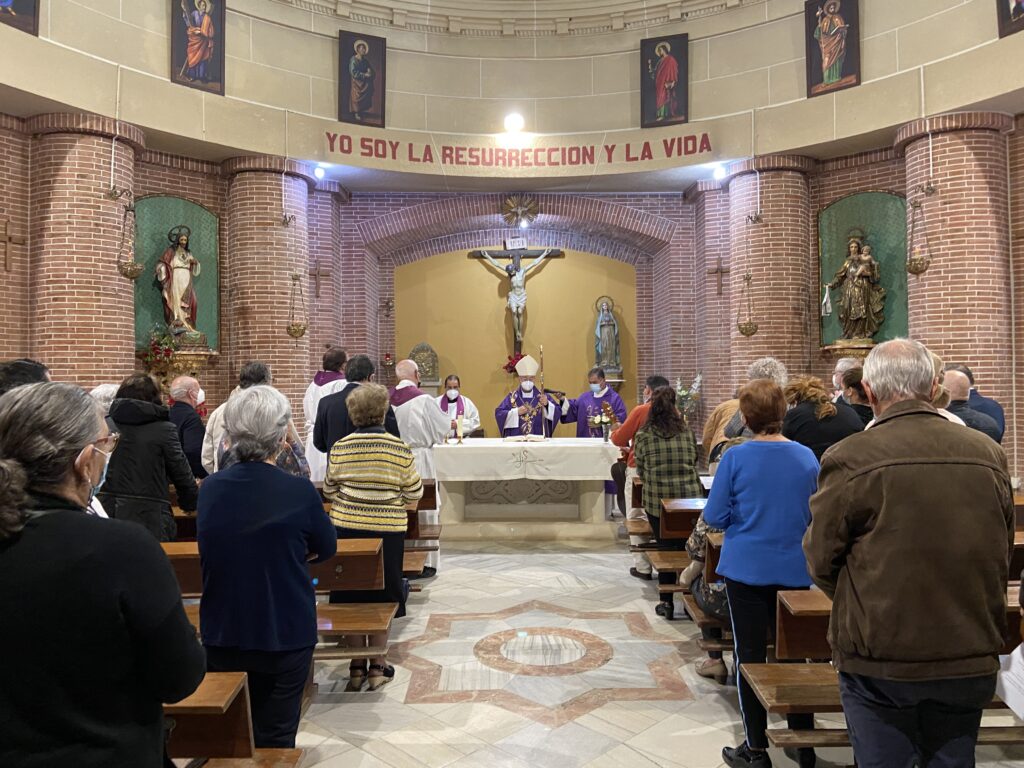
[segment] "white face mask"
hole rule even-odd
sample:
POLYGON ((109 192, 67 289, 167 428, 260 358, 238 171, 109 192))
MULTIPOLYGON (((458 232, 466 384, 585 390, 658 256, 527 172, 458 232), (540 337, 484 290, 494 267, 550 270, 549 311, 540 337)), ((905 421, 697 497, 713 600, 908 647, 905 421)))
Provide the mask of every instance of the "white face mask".
POLYGON ((204 403, 206 399, 206 395, 204 390, 200 386, 200 388, 196 396, 196 406, 200 405, 204 403))
POLYGON ((523 391, 528 393, 533 391, 535 385, 533 381, 524 381, 520 384, 523 391))
POLYGON ((449 400, 456 400, 459 396, 459 389, 448 389, 446 393, 449 400))

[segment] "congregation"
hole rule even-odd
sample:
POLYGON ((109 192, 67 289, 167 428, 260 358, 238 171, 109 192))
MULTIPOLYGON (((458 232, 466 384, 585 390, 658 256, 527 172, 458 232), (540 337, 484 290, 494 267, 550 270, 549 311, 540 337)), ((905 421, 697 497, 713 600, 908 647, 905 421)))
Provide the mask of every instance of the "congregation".
MULTIPOLYGON (((246 671, 256 747, 294 747, 304 689, 317 642, 316 598, 306 565, 333 557, 341 539, 381 539, 384 589, 331 591, 331 604, 395 602, 397 619, 405 615, 410 582, 402 576, 408 508, 424 495, 424 480, 434 480, 432 449, 457 433, 480 430, 479 411, 452 374, 439 398, 422 392, 416 362, 398 362, 393 390, 375 383, 371 359, 329 347, 303 401, 304 438, 266 363, 243 364, 235 391, 203 421, 205 393, 195 377, 180 376, 169 383, 169 407, 156 380, 139 372, 87 394, 72 382, 54 383, 43 363, 15 359, 0 367, 0 609, 8 620, 0 646, 19 665, 5 665, 0 705, 6 735, 0 750, 3 765, 45 765, 34 754, 63 754, 68 765, 161 765, 163 737, 160 705, 187 697, 208 672, 246 671), (173 505, 195 511, 202 572, 199 638, 188 620, 177 583, 159 543, 176 539, 173 505), (67 627, 80 639, 76 653, 53 660, 43 638, 45 616, 71 599, 67 627), (44 668, 57 701, 41 711, 32 693, 44 668)), ((691 563, 679 572, 658 571, 661 617, 674 618, 674 591, 687 589, 702 612, 730 625, 745 739, 721 753, 728 766, 769 766, 766 711, 744 674, 744 665, 767 662, 781 591, 818 588, 834 601, 829 638, 852 745, 860 765, 971 764, 983 708, 992 700, 1006 625, 1006 593, 1015 532, 1013 491, 1002 447, 1005 419, 1000 405, 979 393, 969 367, 944 362, 918 342, 899 339, 878 344, 866 359, 839 359, 829 386, 814 376, 793 376, 773 357, 752 362, 744 386, 707 416, 700 445, 665 377, 647 378, 642 403, 629 413, 599 367, 588 372, 588 389, 577 399, 539 389, 533 358, 518 361, 519 386, 495 409, 495 425, 504 435, 531 431, 550 436, 560 423, 575 423, 578 438, 595 435, 586 414, 605 401, 615 417, 610 439, 624 454, 610 469, 611 493, 625 522, 648 521, 651 535, 630 535, 634 578, 652 580, 652 552, 685 547, 691 563), (714 482, 693 533, 682 542, 662 541, 662 500, 701 498, 703 462, 714 482), (725 533, 715 582, 704 571, 709 536, 725 533), (626 504, 634 478, 642 483, 642 505, 626 504)), ((384 654, 351 661, 346 691, 377 690, 396 676, 384 654)), ((697 663, 696 674, 719 681, 729 675, 720 651, 697 663)), ((813 747, 786 750, 801 767, 816 764, 813 747)), ((814 729, 813 715, 788 715, 793 732, 814 729)), ((420 576, 436 575, 436 560, 420 576)))

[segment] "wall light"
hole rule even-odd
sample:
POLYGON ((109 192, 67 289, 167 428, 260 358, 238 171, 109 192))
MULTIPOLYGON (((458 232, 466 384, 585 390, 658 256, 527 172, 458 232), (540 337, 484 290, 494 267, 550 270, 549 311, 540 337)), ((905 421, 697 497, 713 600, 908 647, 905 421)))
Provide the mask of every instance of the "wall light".
POLYGON ((524 229, 528 228, 529 226, 529 221, 524 218, 520 220, 519 224, 519 228, 524 229))
POLYGON ((720 163, 715 163, 713 171, 713 177, 715 181, 720 181, 726 178, 727 174, 727 170, 724 164, 720 163))
POLYGON ((325 171, 322 167, 318 167, 314 169, 314 176, 318 179, 322 180, 325 176, 325 171))
POLYGON ((504 127, 507 132, 512 133, 517 133, 523 130, 525 125, 525 121, 522 115, 518 113, 509 113, 504 119, 504 127))

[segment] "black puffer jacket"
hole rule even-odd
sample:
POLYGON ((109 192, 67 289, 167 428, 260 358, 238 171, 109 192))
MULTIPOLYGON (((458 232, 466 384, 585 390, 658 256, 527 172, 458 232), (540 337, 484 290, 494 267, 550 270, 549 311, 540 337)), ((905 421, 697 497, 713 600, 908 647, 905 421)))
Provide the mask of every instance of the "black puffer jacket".
POLYGON ((176 533, 168 495, 169 481, 175 485, 179 504, 186 511, 196 510, 197 486, 179 440, 177 430, 170 420, 167 407, 133 399, 115 399, 109 413, 122 437, 110 460, 107 478, 98 497, 111 518, 136 522, 144 526, 161 541, 172 541, 176 533))

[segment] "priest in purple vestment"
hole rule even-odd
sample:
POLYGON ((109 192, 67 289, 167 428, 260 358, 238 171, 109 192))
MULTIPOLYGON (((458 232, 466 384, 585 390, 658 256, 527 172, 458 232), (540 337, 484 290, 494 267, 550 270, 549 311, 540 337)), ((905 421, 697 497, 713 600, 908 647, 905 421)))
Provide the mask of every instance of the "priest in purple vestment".
POLYGON ((535 382, 535 378, 539 371, 539 364, 532 356, 526 355, 515 366, 520 382, 519 387, 504 398, 495 411, 495 417, 502 437, 520 436, 534 434, 550 438, 558 422, 559 412, 554 397, 538 391, 535 382))
POLYGON ((604 369, 596 366, 588 372, 589 390, 585 392, 575 399, 567 399, 562 406, 561 423, 576 423, 576 437, 602 437, 602 428, 590 428, 588 421, 588 417, 602 414, 603 404, 607 402, 611 407, 619 424, 625 421, 627 414, 627 409, 620 395, 607 385, 604 369))

